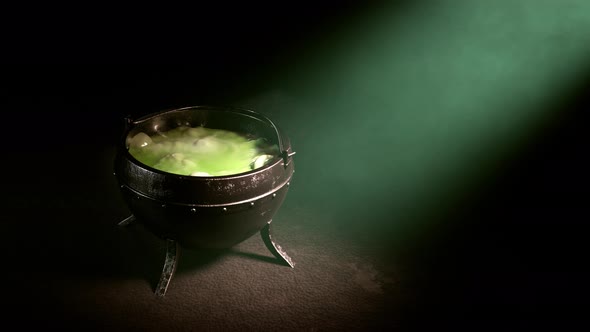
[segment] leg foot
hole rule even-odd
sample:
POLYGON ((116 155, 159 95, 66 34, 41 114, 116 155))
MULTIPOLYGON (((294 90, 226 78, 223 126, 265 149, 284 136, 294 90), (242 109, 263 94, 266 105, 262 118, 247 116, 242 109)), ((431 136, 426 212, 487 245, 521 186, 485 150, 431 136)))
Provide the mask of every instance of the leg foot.
POLYGON ((164 297, 167 290, 169 284, 175 272, 178 259, 179 249, 180 249, 176 241, 169 239, 166 240, 167 248, 165 262, 160 279, 156 287, 155 292, 156 296, 160 297, 164 297))
POLYGON ((131 215, 120 222, 119 221, 118 226, 124 227, 133 224, 136 220, 136 219, 134 215, 131 215))
POLYGON ((284 264, 294 268, 294 263, 287 253, 282 249, 280 245, 276 244, 272 239, 271 234, 271 225, 272 219, 264 227, 261 231, 261 236, 266 246, 273 255, 284 264))

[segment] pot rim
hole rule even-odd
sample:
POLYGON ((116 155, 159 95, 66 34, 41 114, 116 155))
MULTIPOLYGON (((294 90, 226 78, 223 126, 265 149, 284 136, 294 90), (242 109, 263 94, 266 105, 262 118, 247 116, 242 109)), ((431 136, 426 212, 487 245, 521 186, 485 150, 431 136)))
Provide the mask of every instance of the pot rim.
POLYGON ((289 162, 288 159, 296 153, 291 151, 290 144, 284 142, 286 136, 281 135, 281 131, 272 120, 260 113, 252 110, 238 107, 228 106, 197 105, 168 109, 151 113, 140 117, 134 121, 130 116, 125 117, 125 129, 120 142, 122 148, 126 157, 133 163, 152 172, 167 176, 172 176, 191 181, 211 181, 237 179, 250 176, 264 172, 270 168, 275 167, 279 162, 283 162, 283 166, 287 166, 289 162), (166 114, 186 111, 188 110, 201 110, 225 112, 236 113, 246 116, 250 116, 258 120, 262 120, 272 127, 276 133, 279 150, 279 154, 274 156, 269 163, 261 167, 246 172, 217 176, 197 176, 185 175, 167 172, 154 168, 137 160, 134 156, 130 154, 126 144, 127 137, 132 128, 143 123, 166 114), (287 149, 284 149, 285 145, 287 145, 287 149))

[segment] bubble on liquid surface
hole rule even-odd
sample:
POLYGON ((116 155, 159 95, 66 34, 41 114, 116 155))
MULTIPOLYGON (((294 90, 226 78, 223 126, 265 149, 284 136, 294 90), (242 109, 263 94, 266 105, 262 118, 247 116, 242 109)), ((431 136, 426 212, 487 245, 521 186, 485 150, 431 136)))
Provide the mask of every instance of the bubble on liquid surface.
POLYGON ((142 132, 140 132, 134 136, 130 139, 127 141, 128 146, 138 148, 144 147, 148 145, 153 143, 153 141, 151 137, 146 134, 142 132))
POLYGON ((199 176, 221 176, 242 173, 264 166, 275 157, 271 154, 279 149, 274 145, 269 144, 263 139, 258 139, 235 132, 225 130, 200 127, 191 128, 186 126, 182 126, 165 132, 158 132, 151 136, 140 132, 128 140, 129 153, 141 162, 149 166, 165 172, 184 175, 199 176))

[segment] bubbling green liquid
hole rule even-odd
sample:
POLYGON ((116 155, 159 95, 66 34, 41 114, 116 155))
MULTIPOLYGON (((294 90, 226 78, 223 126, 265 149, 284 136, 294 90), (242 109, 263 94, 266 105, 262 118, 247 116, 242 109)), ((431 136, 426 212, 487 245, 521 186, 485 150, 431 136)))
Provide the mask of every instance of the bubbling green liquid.
POLYGON ((267 143, 262 139, 250 139, 245 136, 231 131, 201 127, 192 128, 187 126, 181 126, 165 132, 160 132, 151 136, 141 132, 132 137, 127 139, 128 152, 139 161, 146 165, 162 171, 175 174, 197 176, 219 176, 243 173, 263 166, 278 155, 278 147, 267 143))

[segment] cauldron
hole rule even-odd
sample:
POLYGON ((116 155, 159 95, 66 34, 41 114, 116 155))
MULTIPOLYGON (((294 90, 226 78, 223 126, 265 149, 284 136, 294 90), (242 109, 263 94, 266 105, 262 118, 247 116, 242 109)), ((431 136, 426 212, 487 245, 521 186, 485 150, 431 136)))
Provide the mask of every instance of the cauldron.
POLYGON ((119 224, 126 225, 136 220, 153 233, 168 242, 168 252, 163 274, 155 293, 164 295, 176 263, 176 254, 180 247, 209 249, 229 248, 260 232, 269 250, 284 264, 293 267, 291 259, 281 248, 272 241, 270 223, 285 198, 294 172, 293 153, 289 139, 268 117, 250 110, 226 107, 193 106, 154 113, 135 120, 125 118, 126 127, 118 146, 114 169, 124 199, 133 215, 119 224), (180 126, 203 127, 228 130, 263 139, 279 147, 279 154, 264 166, 247 172, 232 175, 199 177, 174 174, 161 171, 140 162, 128 152, 127 139, 141 132, 152 135, 173 129, 180 126))

